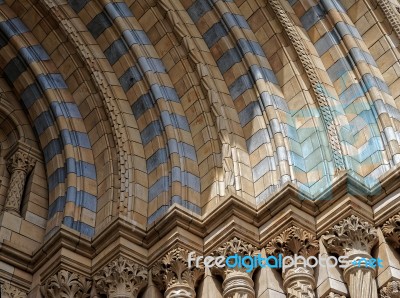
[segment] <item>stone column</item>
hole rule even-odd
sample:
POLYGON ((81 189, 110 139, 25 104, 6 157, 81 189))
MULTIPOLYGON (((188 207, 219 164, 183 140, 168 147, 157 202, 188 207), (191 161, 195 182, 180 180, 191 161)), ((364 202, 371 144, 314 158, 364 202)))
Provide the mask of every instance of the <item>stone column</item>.
POLYGON ((45 282, 41 287, 41 292, 44 298, 57 298, 61 297, 66 298, 89 298, 90 296, 91 282, 84 277, 66 270, 60 270, 58 273, 48 278, 45 282))
MULTIPOLYGON (((282 257, 289 256, 293 257, 298 256, 302 257, 305 259, 311 256, 315 256, 319 250, 319 245, 314 235, 300 228, 294 226, 287 229, 274 239, 268 243, 265 249, 267 255, 273 255, 277 257, 282 254, 282 257)), ((313 269, 305 264, 302 258, 298 258, 298 262, 286 270, 282 272, 283 282, 284 287, 289 298, 312 298, 316 297, 314 292, 316 285, 313 269)))
POLYGON ((348 286, 351 298, 361 298, 365 297, 376 298, 378 297, 376 281, 375 282, 376 272, 376 268, 369 267, 362 263, 351 264, 353 261, 357 262, 363 258, 367 259, 371 259, 371 249, 378 242, 377 231, 370 223, 363 221, 353 214, 340 222, 328 231, 327 235, 323 237, 324 244, 329 252, 334 253, 340 256, 346 256, 350 264, 343 272, 344 278, 348 286))
POLYGON ((203 268, 198 268, 194 266, 188 267, 188 259, 189 251, 182 248, 175 248, 167 253, 163 258, 156 263, 152 269, 153 279, 154 283, 158 286, 161 291, 165 290, 164 297, 169 298, 192 298, 196 297, 195 287, 200 278, 203 276, 204 272, 203 268))
MULTIPOLYGON (((222 285, 223 289, 223 298, 254 298, 255 296, 254 283, 252 279, 252 275, 255 268, 249 272, 243 267, 235 266, 235 268, 229 268, 225 267, 220 270, 214 270, 222 276, 224 280, 222 285)), ((225 243, 214 252, 214 256, 218 257, 219 256, 229 257, 234 255, 238 255, 242 258, 247 257, 252 257, 256 249, 254 246, 235 237, 235 238, 225 243)))
POLYGON ((22 197, 26 182, 26 178, 29 173, 33 168, 36 160, 27 152, 21 150, 17 150, 7 161, 7 168, 11 176, 5 204, 4 210, 15 214, 19 216, 22 197))
POLYGON ((141 289, 147 285, 148 272, 146 268, 134 262, 123 257, 120 257, 112 261, 94 275, 94 279, 96 288, 99 294, 106 294, 110 298, 136 298, 141 289))

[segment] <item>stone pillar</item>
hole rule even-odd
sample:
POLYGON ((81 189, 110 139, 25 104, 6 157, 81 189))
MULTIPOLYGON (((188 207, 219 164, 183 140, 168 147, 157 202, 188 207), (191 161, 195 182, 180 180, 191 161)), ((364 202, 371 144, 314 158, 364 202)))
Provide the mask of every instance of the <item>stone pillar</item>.
MULTIPOLYGON (((235 266, 235 268, 224 268, 216 272, 222 276, 224 280, 222 285, 223 289, 223 298, 254 298, 255 296, 254 283, 252 279, 252 275, 255 268, 249 272, 246 272, 247 269, 243 267, 235 266)), ((252 257, 256 249, 253 245, 250 244, 235 237, 235 238, 225 243, 214 252, 214 256, 222 256, 227 257, 237 255, 242 258, 247 257, 252 257)))
POLYGON ((148 272, 146 268, 134 262, 123 257, 120 257, 112 261, 94 275, 94 279, 96 288, 99 294, 106 294, 110 298, 136 298, 141 289, 147 285, 148 272))
POLYGON ((368 259, 372 258, 370 253, 373 246, 378 243, 377 231, 372 225, 364 221, 353 215, 340 222, 328 231, 327 235, 323 237, 324 244, 329 252, 338 254, 340 256, 346 256, 350 264, 343 272, 344 278, 348 286, 351 298, 361 298, 365 297, 378 298, 377 285, 375 280, 376 274, 376 268, 366 266, 362 263, 352 264, 353 260, 356 262, 363 258, 368 259))
POLYGON ((9 283, 5 283, 1 285, 0 290, 0 297, 5 298, 26 298, 27 296, 27 294, 21 290, 15 287, 9 283))
MULTIPOLYGON (((294 226, 287 229, 274 239, 268 243, 265 249, 266 254, 278 257, 279 255, 292 257, 299 256, 305 259, 311 256, 315 256, 319 250, 318 242, 314 235, 300 228, 294 226)), ((314 270, 302 261, 302 258, 298 258, 298 262, 288 269, 282 272, 283 281, 283 285, 289 298, 312 298, 316 297, 314 292, 316 285, 314 274, 314 270)))
POLYGON ((22 197, 25 186, 27 176, 34 166, 36 161, 29 153, 22 150, 18 150, 7 160, 7 168, 11 176, 5 204, 4 210, 15 214, 19 216, 22 197))
POLYGON ((167 253, 163 258, 156 263, 152 269, 153 279, 154 283, 158 286, 161 291, 165 290, 164 297, 169 298, 192 298, 196 297, 195 287, 200 278, 203 276, 204 272, 203 268, 198 268, 193 266, 189 267, 188 264, 188 259, 189 251, 182 248, 175 248, 167 253))
POLYGON ((66 298, 89 298, 90 296, 91 282, 84 277, 66 270, 60 270, 58 273, 48 278, 45 282, 41 287, 41 292, 44 298, 57 298, 61 297, 66 298))

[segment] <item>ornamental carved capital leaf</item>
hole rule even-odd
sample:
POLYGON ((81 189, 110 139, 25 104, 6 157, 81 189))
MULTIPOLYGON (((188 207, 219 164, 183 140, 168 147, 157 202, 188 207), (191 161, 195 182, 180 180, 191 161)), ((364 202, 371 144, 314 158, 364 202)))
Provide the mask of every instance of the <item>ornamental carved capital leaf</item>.
POLYGON ((267 254, 277 256, 281 254, 284 256, 288 256, 299 255, 304 257, 315 256, 319 251, 319 244, 314 235, 304 229, 293 226, 283 231, 280 235, 279 235, 270 241, 265 248, 267 254))
POLYGON ((10 173, 12 173, 16 170, 20 170, 26 172, 24 173, 29 173, 33 168, 36 162, 36 159, 32 157, 29 153, 22 151, 16 151, 7 161, 7 168, 10 173))
POLYGON ((394 248, 399 249, 400 247, 400 214, 398 214, 390 218, 383 224, 382 229, 383 234, 386 239, 394 248))
POLYGON ((1 285, 0 293, 2 294, 0 296, 6 298, 26 298, 27 296, 27 294, 9 283, 5 283, 1 285))
POLYGON ((236 237, 226 242, 221 246, 215 250, 214 255, 219 256, 231 256, 236 254, 242 256, 250 256, 254 255, 254 254, 257 249, 256 247, 236 237))
MULTIPOLYGON (((189 267, 188 261, 189 255, 189 251, 183 248, 178 247, 170 251, 157 262, 155 264, 152 268, 153 282, 162 290, 167 289, 178 284, 181 285, 185 285, 193 289, 195 288, 197 282, 204 273, 204 269, 202 265, 199 268, 194 266, 189 267)), ((196 255, 192 254, 191 258, 196 258, 196 255)))
POLYGON ((130 260, 123 257, 119 257, 108 264, 98 272, 95 274, 94 279, 98 292, 109 295, 112 294, 129 294, 135 297, 140 291, 143 288, 147 285, 148 277, 148 270, 144 267, 130 260))
POLYGON ((355 253, 370 253, 372 248, 378 242, 377 231, 371 224, 354 215, 342 220, 336 225, 329 229, 326 234, 322 239, 327 249, 332 253, 336 253, 341 256, 354 254, 355 253))
POLYGON ((380 293, 380 297, 383 298, 396 298, 400 297, 400 282, 398 281, 389 281, 385 286, 381 288, 380 293))
POLYGON ((84 277, 66 270, 61 270, 57 273, 48 278, 45 282, 41 287, 41 291, 42 295, 46 298, 57 298, 61 297, 68 298, 89 298, 90 296, 91 282, 84 277))

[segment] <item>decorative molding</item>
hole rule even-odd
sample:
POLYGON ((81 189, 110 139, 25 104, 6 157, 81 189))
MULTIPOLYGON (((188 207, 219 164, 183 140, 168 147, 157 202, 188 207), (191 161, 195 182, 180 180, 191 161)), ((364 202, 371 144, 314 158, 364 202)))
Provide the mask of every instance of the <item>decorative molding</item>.
POLYGON ((226 195, 225 190, 229 193, 234 191, 234 188, 239 189, 235 176, 240 176, 238 162, 237 149, 231 145, 236 144, 232 138, 232 133, 226 113, 225 107, 221 102, 218 89, 215 83, 210 70, 201 53, 187 28, 181 19, 171 0, 160 0, 158 3, 160 8, 164 11, 176 34, 182 40, 182 44, 187 51, 189 60, 197 71, 200 81, 200 86, 208 103, 210 104, 212 116, 216 127, 221 145, 222 161, 222 166, 224 174, 224 185, 218 193, 222 196, 226 195))
POLYGON ((148 272, 146 268, 134 262, 123 257, 120 257, 112 261, 94 275, 94 279, 96 288, 99 293, 106 294, 110 297, 126 297, 124 295, 131 297, 136 297, 141 289, 146 286, 148 278, 148 272))
POLYGON ((315 256, 319 251, 319 244, 317 239, 316 241, 316 237, 304 229, 293 226, 284 231, 279 235, 272 240, 267 244, 265 249, 267 254, 276 256, 280 254, 287 256, 300 255, 304 257, 315 256))
POLYGON ((300 60, 310 82, 314 93, 316 97, 328 135, 328 140, 333 152, 333 158, 337 173, 339 171, 345 170, 345 164, 334 116, 330 106, 326 92, 321 79, 318 74, 317 70, 310 56, 309 51, 304 44, 301 37, 294 24, 278 0, 269 0, 268 2, 275 13, 293 46, 300 60))
POLYGON ((360 219, 360 218, 352 214, 350 217, 342 220, 328 231, 326 236, 322 237, 324 244, 329 252, 336 253, 341 256, 347 256, 359 253, 370 254, 372 248, 378 241, 377 230, 369 223, 360 219))
POLYGON ((397 214, 387 220, 383 225, 381 229, 385 238, 395 249, 399 249, 400 247, 400 214, 397 214))
POLYGON ((66 270, 61 270, 57 273, 47 279, 45 283, 41 287, 41 292, 44 298, 61 298, 59 297, 68 298, 90 298, 91 283, 88 279, 75 273, 70 272, 66 270))
POLYGON ((111 124, 112 135, 116 145, 118 154, 118 176, 120 180, 120 187, 113 187, 116 192, 116 197, 119 197, 119 203, 118 210, 123 214, 127 214, 130 198, 134 197, 135 187, 130 187, 131 181, 135 181, 133 177, 134 154, 129 143, 129 134, 127 130, 127 125, 125 124, 124 113, 121 109, 119 101, 127 101, 127 98, 118 98, 114 89, 105 75, 103 69, 99 60, 90 48, 82 35, 82 33, 78 31, 68 15, 67 16, 61 5, 51 0, 39 0, 48 10, 59 24, 60 28, 70 41, 76 48, 77 52, 91 74, 93 81, 104 101, 104 106, 111 124))
MULTIPOLYGON (((400 40, 400 21, 398 16, 389 0, 377 0, 378 5, 379 5, 383 12, 386 18, 397 35, 397 36, 400 40)), ((399 9, 399 7, 396 8, 399 9)))
POLYGON ((0 296, 4 298, 27 298, 27 294, 9 283, 5 283, 1 284, 1 294, 0 296))
POLYGON ((380 297, 383 298, 399 298, 400 296, 400 281, 389 281, 385 286, 381 288, 380 293, 380 297))

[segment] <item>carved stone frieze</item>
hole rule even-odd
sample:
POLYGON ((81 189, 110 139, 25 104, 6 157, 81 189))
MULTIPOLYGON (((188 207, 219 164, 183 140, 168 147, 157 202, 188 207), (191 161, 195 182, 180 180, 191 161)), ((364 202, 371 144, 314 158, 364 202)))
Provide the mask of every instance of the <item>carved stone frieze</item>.
POLYGON ((373 246, 378 243, 377 231, 371 224, 354 215, 342 220, 328 231, 326 236, 323 237, 323 241, 328 251, 335 253, 341 256, 347 256, 359 253, 370 253, 373 246))
POLYGON ((152 267, 153 281, 161 290, 165 290, 165 297, 195 297, 195 287, 197 282, 204 273, 204 268, 194 266, 188 267, 188 261, 189 251, 179 247, 170 251, 152 267))
POLYGON ((68 298, 89 298, 90 296, 91 282, 86 278, 75 273, 70 272, 66 270, 61 270, 57 273, 47 279, 41 288, 41 292, 44 298, 57 298, 61 297, 68 298))
POLYGON ((317 254, 319 250, 319 245, 314 235, 303 229, 293 226, 284 231, 279 235, 272 240, 267 244, 265 249, 267 254, 276 256, 280 254, 284 256, 288 256, 299 255, 305 257, 313 256, 317 254))
POLYGON ((389 281, 385 286, 381 288, 380 293, 380 297, 383 298, 400 298, 400 281, 389 281))
POLYGON ((398 214, 390 218, 383 224, 382 229, 383 234, 388 242, 396 249, 400 248, 400 214, 398 214))
POLYGON ((1 294, 0 296, 4 298, 26 298, 27 296, 27 294, 9 283, 3 283, 0 288, 1 292, 1 294))
POLYGON ((98 292, 102 294, 106 294, 110 297, 136 297, 141 289, 146 286, 148 278, 148 272, 146 268, 134 262, 123 257, 119 257, 108 264, 98 272, 94 276, 95 285, 98 292))

